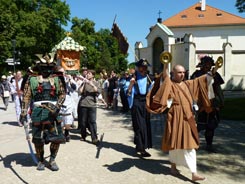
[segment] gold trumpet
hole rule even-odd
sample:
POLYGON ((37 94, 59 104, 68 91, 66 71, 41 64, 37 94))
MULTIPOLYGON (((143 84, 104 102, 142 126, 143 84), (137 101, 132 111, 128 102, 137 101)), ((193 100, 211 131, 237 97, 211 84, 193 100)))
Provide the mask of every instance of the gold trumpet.
POLYGON ((172 56, 170 52, 164 51, 160 54, 160 61, 163 65, 171 62, 172 60, 172 56))
POLYGON ((216 61, 215 63, 215 67, 220 68, 223 66, 223 57, 221 56, 219 56, 216 61))

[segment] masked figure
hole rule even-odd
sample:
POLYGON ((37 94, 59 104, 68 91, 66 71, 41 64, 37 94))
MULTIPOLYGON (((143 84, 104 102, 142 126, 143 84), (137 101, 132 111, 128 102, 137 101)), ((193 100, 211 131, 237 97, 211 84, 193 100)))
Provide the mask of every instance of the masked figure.
POLYGON ((22 108, 20 118, 22 123, 26 122, 27 116, 27 110, 31 101, 33 104, 31 116, 32 124, 32 141, 35 146, 36 154, 38 161, 37 170, 45 170, 44 159, 44 144, 50 143, 50 153, 49 168, 53 171, 59 170, 55 160, 60 144, 61 143, 65 142, 65 138, 62 132, 61 122, 61 118, 59 114, 60 109, 65 99, 66 92, 65 91, 65 85, 63 75, 60 73, 55 71, 56 65, 53 60, 53 56, 50 54, 43 55, 37 55, 39 58, 39 60, 33 68, 34 73, 29 75, 28 78, 25 82, 23 92, 23 98, 22 102, 21 107, 22 108))
POLYGON ((75 42, 73 38, 69 36, 72 34, 68 33, 67 32, 67 36, 51 50, 57 54, 57 60, 59 65, 65 70, 67 74, 71 75, 75 75, 79 74, 80 64, 80 57, 81 53, 83 53, 86 48, 78 44, 80 43, 76 42, 75 42))

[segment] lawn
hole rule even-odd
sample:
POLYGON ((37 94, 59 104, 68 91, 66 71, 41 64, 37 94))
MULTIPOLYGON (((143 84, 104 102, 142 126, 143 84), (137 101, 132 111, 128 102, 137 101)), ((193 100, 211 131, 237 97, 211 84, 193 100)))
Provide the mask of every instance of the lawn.
POLYGON ((226 98, 225 101, 225 106, 221 111, 221 119, 230 120, 234 120, 243 121, 241 120, 245 121, 245 98, 226 98))

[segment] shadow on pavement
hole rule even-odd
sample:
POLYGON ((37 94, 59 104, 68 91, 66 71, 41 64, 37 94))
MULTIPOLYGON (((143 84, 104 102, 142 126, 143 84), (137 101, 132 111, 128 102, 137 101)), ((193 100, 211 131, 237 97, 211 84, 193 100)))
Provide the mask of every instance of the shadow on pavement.
POLYGON ((5 107, 0 107, 0 110, 4 110, 5 112, 5 107))
MULTIPOLYGON (((204 136, 204 132, 200 132, 200 147, 197 151, 197 163, 198 169, 207 175, 210 173, 221 173, 226 175, 233 180, 245 180, 245 135, 244 137, 245 129, 245 122, 239 121, 240 122, 234 121, 228 121, 222 120, 219 126, 216 130, 214 138, 213 145, 217 153, 211 153, 213 154, 208 153, 205 149, 206 143, 204 136)), ((162 136, 164 129, 164 115, 152 115, 151 122, 152 126, 153 142, 154 148, 161 149, 161 142, 162 136)))
POLYGON ((210 173, 214 173, 219 172, 228 175, 231 179, 240 181, 245 179, 245 139, 244 135, 245 129, 245 122, 231 121, 227 121, 223 120, 219 125, 215 133, 213 145, 217 153, 210 154, 206 152, 203 148, 205 148, 205 142, 204 135, 200 134, 201 144, 200 148, 197 153, 199 157, 197 161, 199 170, 203 172, 210 173))
POLYGON ((108 168, 107 169, 113 172, 122 172, 127 170, 131 168, 132 167, 136 167, 140 169, 148 172, 154 174, 161 174, 168 175, 170 174, 169 169, 170 168, 163 165, 169 163, 163 160, 144 159, 134 158, 123 158, 121 161, 114 163, 110 165, 105 165, 103 166, 108 168))
POLYGON ((14 174, 22 183, 26 184, 29 183, 25 181, 15 170, 12 165, 12 163, 18 165, 18 164, 25 167, 31 167, 35 166, 36 167, 35 163, 32 160, 30 154, 24 153, 18 153, 14 154, 8 155, 6 157, 2 157, 1 153, 0 156, 0 162, 3 162, 4 167, 11 170, 14 174))
MULTIPOLYGON (((136 167, 141 170, 148 172, 152 174, 159 174, 168 175, 172 175, 170 172, 170 168, 166 166, 165 165, 165 164, 169 164, 169 162, 164 160, 146 159, 134 158, 123 158, 121 161, 114 163, 110 165, 107 164, 103 166, 105 167, 112 172, 123 172, 133 167, 136 167)), ((176 177, 184 181, 187 181, 192 183, 196 183, 197 182, 193 182, 188 178, 180 174, 180 175, 173 177, 176 177)))
POLYGON ((1 159, 0 161, 4 161, 3 162, 5 168, 10 168, 11 166, 12 168, 11 163, 15 163, 16 165, 20 165, 24 167, 36 167, 36 165, 33 161, 30 154, 26 153, 14 153, 16 154, 7 155, 6 157, 2 157, 0 154, 1 159))
POLYGON ((81 138, 80 134, 78 137, 78 135, 70 134, 71 140, 80 140, 81 138))
MULTIPOLYGON (((197 159, 198 169, 207 175, 210 173, 212 174, 217 173, 221 173, 226 175, 233 180, 241 181, 241 180, 245 181, 245 121, 230 121, 222 120, 219 126, 216 130, 213 143, 214 147, 218 152, 214 154, 210 154, 204 150, 206 145, 203 132, 200 133, 200 147, 197 151, 197 159)), ((164 124, 165 114, 151 114, 151 124, 152 132, 153 148, 159 150, 161 149, 161 145, 162 137, 164 130, 164 124)), ((118 172, 122 169, 127 169, 133 166, 134 163, 138 167, 144 167, 137 162, 141 162, 141 160, 131 160, 125 159, 120 162, 114 164, 108 167, 109 170, 114 170, 118 172), (118 171, 116 166, 119 166, 118 171)), ((108 116, 120 116, 121 120, 114 121, 114 123, 122 123, 123 127, 129 129, 131 122, 131 117, 130 113, 122 113, 115 111, 107 111, 108 116)), ((154 166, 149 166, 145 169, 153 169, 152 171, 154 172, 154 166)), ((114 146, 122 152, 124 151, 114 146)))
MULTIPOLYGON (((132 167, 136 167, 141 170, 148 172, 152 174, 156 174, 171 175, 170 170, 169 172, 169 167, 163 165, 169 163, 163 160, 144 159, 134 158, 136 159, 127 158, 123 158, 121 161, 114 163, 111 165, 104 165, 104 167, 105 167, 112 172, 123 172, 131 168, 132 167)), ((188 181, 190 182, 192 181, 188 178, 182 175, 178 175, 180 176, 174 176, 184 181, 188 181)))
POLYGON ((19 126, 17 121, 11 121, 9 122, 2 122, 2 124, 5 124, 13 126, 19 126))
POLYGON ((125 145, 121 143, 115 143, 103 141, 103 142, 100 143, 101 149, 105 148, 110 149, 114 149, 114 150, 125 154, 129 156, 136 157, 137 155, 135 150, 136 149, 130 146, 126 145, 125 145))

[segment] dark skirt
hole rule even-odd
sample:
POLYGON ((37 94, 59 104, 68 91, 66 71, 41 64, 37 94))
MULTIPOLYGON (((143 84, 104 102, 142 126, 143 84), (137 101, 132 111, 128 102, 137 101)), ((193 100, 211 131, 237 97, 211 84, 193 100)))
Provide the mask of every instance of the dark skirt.
POLYGON ((65 141, 65 137, 63 133, 61 123, 55 122, 57 123, 53 123, 43 124, 42 123, 38 124, 36 122, 36 124, 32 126, 32 142, 35 144, 46 144, 50 143, 50 142, 59 144, 60 143, 64 143, 65 141))
POLYGON ((146 100, 145 96, 141 96, 143 97, 135 97, 134 100, 131 113, 132 117, 132 121, 134 133, 134 143, 136 146, 136 150, 139 151, 143 151, 148 148, 152 148, 152 136, 151 132, 150 115, 147 111, 145 106, 146 104, 146 100))

